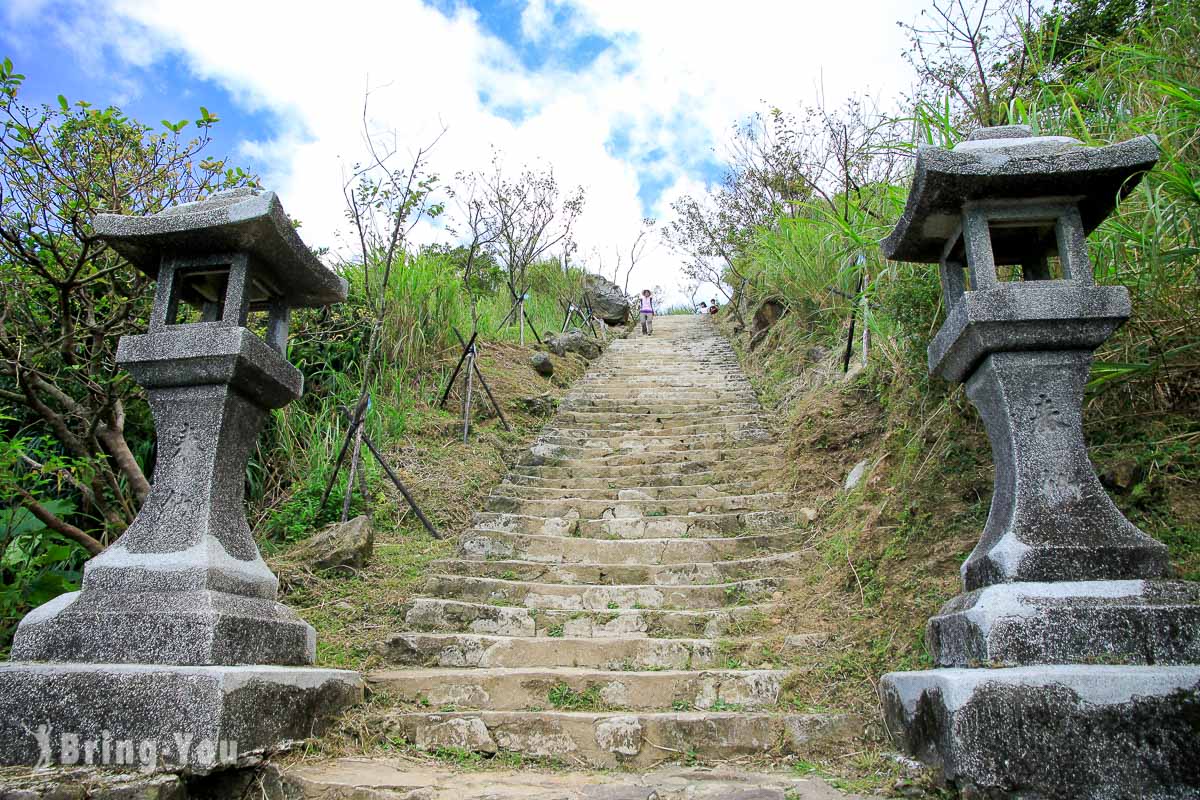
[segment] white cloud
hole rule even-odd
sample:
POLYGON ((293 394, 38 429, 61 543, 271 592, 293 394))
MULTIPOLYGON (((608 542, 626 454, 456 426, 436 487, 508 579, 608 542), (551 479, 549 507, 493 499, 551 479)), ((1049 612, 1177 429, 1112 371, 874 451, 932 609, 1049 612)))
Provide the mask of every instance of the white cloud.
MULTIPOLYGON (((222 84, 247 109, 271 109, 286 123, 269 141, 245 143, 241 150, 265 165, 265 181, 279 192, 290 213, 304 220, 304 237, 313 245, 337 245, 335 231, 343 225, 341 191, 343 173, 362 155, 361 120, 364 88, 371 86, 370 119, 373 129, 394 132, 403 153, 430 142, 445 124, 448 130, 434 153, 434 166, 445 178, 459 170, 485 167, 495 146, 512 166, 537 160, 553 165, 561 185, 587 187, 588 205, 578 230, 581 253, 627 246, 640 228, 639 173, 667 185, 651 214, 665 216, 672 198, 704 188, 694 167, 723 139, 732 123, 769 102, 785 107, 813 98, 820 87, 831 101, 864 89, 890 96, 905 88, 896 20, 915 15, 915 0, 854 0, 818 4, 741 0, 737 4, 632 0, 533 0, 511 7, 528 46, 551 53, 544 68, 531 72, 510 46, 484 31, 478 13, 461 6, 449 16, 416 0, 385 0, 371 4, 303 4, 210 0, 202 9, 165 0, 110 0, 112 17, 144 28, 145 36, 125 35, 118 45, 132 63, 146 64, 147 48, 182 51, 196 75, 222 84), (582 71, 570 72, 563 43, 588 31, 616 41, 582 71), (610 153, 605 145, 618 128, 628 139, 628 152, 610 153), (553 29, 564 8, 570 10, 566 30, 553 29), (637 162, 658 149, 662 158, 651 166, 637 162)), ((631 283, 680 288, 675 256, 657 247, 631 283)))

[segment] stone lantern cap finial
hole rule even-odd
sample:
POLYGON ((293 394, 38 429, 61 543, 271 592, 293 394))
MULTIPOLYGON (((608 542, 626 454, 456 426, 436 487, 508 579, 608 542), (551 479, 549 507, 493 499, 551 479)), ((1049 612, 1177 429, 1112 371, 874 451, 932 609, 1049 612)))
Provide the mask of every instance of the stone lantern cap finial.
POLYGON ((922 263, 938 263, 948 240, 956 233, 964 206, 972 201, 994 199, 1078 198, 1079 213, 1086 236, 1112 212, 1118 199, 1133 189, 1142 175, 1156 164, 1160 151, 1155 136, 1144 136, 1104 147, 1089 147, 1072 138, 1061 136, 1033 136, 1029 126, 1013 125, 979 129, 951 149, 923 145, 918 151, 915 174, 904 213, 891 234, 882 242, 882 251, 888 259, 922 263))
POLYGON ((93 222, 94 231, 119 253, 152 278, 157 278, 163 257, 207 256, 220 253, 245 253, 254 259, 275 296, 289 307, 319 307, 346 300, 347 282, 319 261, 298 236, 275 193, 245 187, 218 193, 202 201, 178 205, 151 216, 98 215, 93 222))

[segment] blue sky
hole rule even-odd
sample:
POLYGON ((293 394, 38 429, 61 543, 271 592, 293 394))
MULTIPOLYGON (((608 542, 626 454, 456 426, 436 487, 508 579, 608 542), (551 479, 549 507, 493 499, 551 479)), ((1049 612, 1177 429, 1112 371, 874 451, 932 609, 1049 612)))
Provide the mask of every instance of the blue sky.
MULTIPOLYGON (((163 0, 5 0, 0 3, 0 51, 29 77, 22 96, 30 102, 54 102, 56 95, 117 106, 147 124, 196 118, 201 104, 221 117, 212 151, 254 169, 304 224, 310 244, 337 247, 342 228, 341 184, 350 164, 363 156, 361 122, 365 90, 370 89, 368 121, 373 131, 392 135, 403 153, 437 138, 433 166, 443 177, 486 165, 496 150, 507 164, 552 167, 561 184, 585 186, 589 200, 578 230, 579 256, 595 269, 612 269, 610 253, 635 238, 643 217, 667 218, 672 199, 698 193, 722 175, 718 153, 732 123, 765 106, 797 107, 820 92, 834 102, 854 91, 892 97, 906 87, 895 20, 916 16, 916 0, 847 0, 836 5, 745 0, 734 5, 663 0, 395 0, 339 6, 264 0, 212 0, 200 6, 163 0), (833 33, 854 30, 853 40, 833 33)), ((678 289, 678 265, 673 255, 659 247, 647 256, 643 282, 678 289)), ((434 239, 446 233, 430 228, 419 235, 434 239)))

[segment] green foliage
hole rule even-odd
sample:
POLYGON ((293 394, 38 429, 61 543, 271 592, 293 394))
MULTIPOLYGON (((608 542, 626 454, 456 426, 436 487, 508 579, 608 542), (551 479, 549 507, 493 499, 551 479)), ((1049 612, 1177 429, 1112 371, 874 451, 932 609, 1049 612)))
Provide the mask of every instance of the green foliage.
POLYGON ((546 699, 554 709, 570 711, 605 711, 607 707, 602 699, 599 685, 594 684, 590 685, 582 691, 577 691, 565 683, 558 683, 551 688, 546 699))
POLYGON ((151 422, 144 406, 126 407, 141 391, 114 363, 119 337, 143 331, 150 303, 149 278, 118 257, 91 233, 91 220, 98 213, 153 214, 172 204, 194 200, 215 190, 253 183, 251 175, 205 154, 216 117, 202 108, 194 139, 183 134, 188 122, 170 123, 160 132, 129 118, 116 107, 100 109, 59 96, 55 105, 29 106, 19 101, 24 79, 6 58, 0 66, 0 320, 0 397, 15 410, 0 432, 12 447, 18 440, 35 445, 38 451, 18 453, 21 470, 7 472, 11 496, 30 506, 44 499, 38 491, 50 480, 75 509, 76 538, 97 549, 125 529, 148 488, 139 459, 148 449, 151 422), (69 471, 75 481, 63 481, 69 471))
MULTIPOLYGON (((49 530, 24 507, 11 507, 0 510, 0 644, 0 656, 5 655, 17 624, 27 612, 63 593, 78 589, 82 574, 82 567, 88 553, 79 545, 49 530)), ((74 510, 68 502, 49 500, 44 504, 54 514, 64 518, 74 510)))

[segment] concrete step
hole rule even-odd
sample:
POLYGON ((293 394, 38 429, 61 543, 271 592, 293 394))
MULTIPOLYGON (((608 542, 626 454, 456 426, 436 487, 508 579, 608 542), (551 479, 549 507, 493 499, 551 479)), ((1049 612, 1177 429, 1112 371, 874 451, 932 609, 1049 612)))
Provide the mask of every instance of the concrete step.
POLYGON ((732 537, 683 539, 676 537, 656 539, 587 539, 493 531, 471 530, 461 535, 459 548, 462 557, 468 559, 515 559, 560 564, 635 564, 656 563, 665 565, 709 561, 740 559, 788 550, 797 543, 796 532, 781 532, 754 534, 732 537))
POLYGON ((456 748, 479 752, 512 752, 528 757, 557 759, 568 764, 605 768, 641 769, 684 758, 703 760, 725 760, 758 756, 769 752, 779 755, 810 755, 857 732, 861 726, 852 718, 838 714, 775 714, 756 712, 670 712, 650 713, 469 711, 437 713, 392 713, 372 725, 391 736, 402 737, 422 749, 456 748))
POLYGON ((648 636, 662 638, 710 638, 747 635, 779 622, 778 607, 768 603, 707 610, 681 610, 641 609, 576 611, 507 606, 445 598, 418 597, 407 603, 403 609, 404 630, 428 633, 469 633, 502 636, 563 636, 571 638, 603 638, 648 636))
POLYGON ((497 605, 516 605, 537 609, 586 610, 597 611, 639 608, 643 609, 712 610, 758 602, 786 588, 789 579, 772 576, 708 585, 600 585, 545 583, 456 575, 434 575, 425 580, 422 595, 497 605))
POLYGON ((580 538, 603 539, 706 538, 722 538, 744 532, 782 529, 795 525, 795 514, 778 511, 736 511, 702 514, 650 516, 634 518, 584 519, 569 513, 561 517, 545 517, 485 511, 476 513, 472 519, 472 529, 580 538))
POLYGON ((423 705, 430 709, 481 710, 504 711, 551 709, 565 705, 582 706, 595 710, 665 711, 722 708, 726 710, 759 710, 776 706, 783 681, 789 673, 784 670, 625 671, 621 672, 573 668, 547 669, 523 668, 497 668, 493 669, 422 669, 378 671, 365 676, 370 686, 384 690, 402 702, 423 705))
POLYGON ((444 559, 431 562, 429 569, 439 574, 466 575, 546 583, 602 585, 626 584, 679 585, 717 583, 790 573, 812 556, 808 550, 726 561, 709 561, 678 564, 605 564, 601 563, 559 564, 520 560, 492 560, 444 559))

